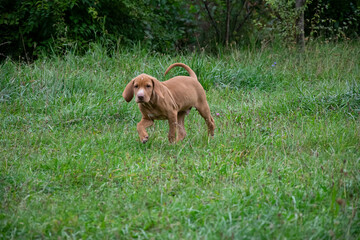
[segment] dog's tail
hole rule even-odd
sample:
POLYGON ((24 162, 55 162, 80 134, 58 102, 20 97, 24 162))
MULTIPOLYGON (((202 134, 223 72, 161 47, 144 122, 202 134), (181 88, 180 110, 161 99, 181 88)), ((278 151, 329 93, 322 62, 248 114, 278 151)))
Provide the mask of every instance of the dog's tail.
POLYGON ((190 77, 196 78, 197 80, 197 77, 195 73, 190 67, 185 64, 181 63, 175 63, 171 65, 170 65, 165 72, 165 75, 174 67, 178 66, 182 67, 189 73, 190 77))

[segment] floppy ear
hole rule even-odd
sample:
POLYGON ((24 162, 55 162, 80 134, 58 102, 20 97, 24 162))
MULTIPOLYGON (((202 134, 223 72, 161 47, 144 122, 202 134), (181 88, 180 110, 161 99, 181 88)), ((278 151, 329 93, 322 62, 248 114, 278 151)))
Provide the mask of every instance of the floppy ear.
POLYGON ((153 83, 153 87, 154 91, 156 94, 157 95, 161 98, 164 99, 163 91, 163 87, 161 82, 154 78, 151 78, 151 79, 153 83))
POLYGON ((128 102, 130 102, 132 99, 134 95, 134 91, 133 87, 134 81, 136 79, 134 79, 130 81, 125 88, 122 95, 124 99, 128 102))

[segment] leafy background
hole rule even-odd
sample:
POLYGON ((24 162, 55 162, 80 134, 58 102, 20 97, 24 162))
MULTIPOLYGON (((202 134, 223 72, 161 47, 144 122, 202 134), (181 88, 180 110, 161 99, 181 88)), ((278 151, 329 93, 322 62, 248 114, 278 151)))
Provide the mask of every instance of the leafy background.
MULTIPOLYGON (((292 43, 294 39, 295 19, 297 15, 295 8, 295 0, 241 0, 237 1, 211 0, 204 1, 196 0, 191 1, 169 0, 141 0, 137 1, 125 0, 56 0, 52 1, 44 0, 1 0, 0 5, 0 53, 2 60, 9 56, 16 58, 21 58, 28 61, 45 53, 61 53, 70 48, 82 53, 88 49, 91 42, 99 41, 104 45, 111 48, 118 48, 139 43, 155 51, 164 52, 172 52, 176 50, 199 49, 205 48, 211 50, 218 45, 235 44, 242 46, 259 46, 278 42, 292 43)), ((358 0, 312 0, 305 3, 305 32, 308 40, 319 38, 327 40, 347 40, 359 37, 360 14, 358 0)))

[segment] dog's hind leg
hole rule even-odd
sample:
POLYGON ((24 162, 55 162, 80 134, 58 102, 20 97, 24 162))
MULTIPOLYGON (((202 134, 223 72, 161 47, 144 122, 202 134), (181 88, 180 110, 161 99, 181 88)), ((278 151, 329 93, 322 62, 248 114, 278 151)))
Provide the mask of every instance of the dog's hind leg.
POLYGON ((168 116, 169 131, 168 138, 170 143, 174 143, 176 139, 177 126, 178 126, 177 112, 174 111, 174 112, 169 113, 168 116))
POLYGON ((198 105, 200 106, 196 106, 196 108, 200 114, 204 119, 207 125, 208 129, 208 133, 212 136, 214 136, 215 124, 213 119, 211 115, 209 106, 206 101, 205 103, 201 104, 198 105))
POLYGON ((186 133, 184 125, 184 121, 186 114, 187 116, 187 111, 183 111, 178 113, 178 128, 177 137, 177 141, 180 141, 184 139, 186 135, 186 133))

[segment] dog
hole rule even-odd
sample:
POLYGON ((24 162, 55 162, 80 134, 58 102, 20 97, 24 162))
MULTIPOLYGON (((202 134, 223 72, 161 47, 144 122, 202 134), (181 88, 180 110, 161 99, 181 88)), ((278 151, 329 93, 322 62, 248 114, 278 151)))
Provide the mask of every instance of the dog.
POLYGON ((209 135, 214 136, 215 125, 206 97, 205 91, 193 70, 188 66, 182 63, 174 63, 168 67, 165 72, 165 76, 172 68, 177 66, 182 67, 188 72, 190 76, 177 76, 166 81, 162 82, 151 76, 146 74, 141 74, 130 81, 125 88, 122 95, 124 99, 128 102, 132 100, 134 96, 142 115, 142 119, 137 125, 137 129, 141 143, 146 143, 149 137, 146 128, 152 126, 155 120, 168 120, 169 128, 168 139, 170 143, 178 142, 184 139, 186 135, 184 124, 184 117, 189 114, 192 107, 196 108, 207 124, 209 135))

